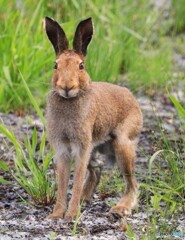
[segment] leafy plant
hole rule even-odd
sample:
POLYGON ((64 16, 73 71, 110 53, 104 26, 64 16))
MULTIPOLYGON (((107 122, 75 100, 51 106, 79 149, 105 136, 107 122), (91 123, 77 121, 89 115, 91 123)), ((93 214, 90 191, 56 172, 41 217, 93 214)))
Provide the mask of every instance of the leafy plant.
MULTIPOLYGON (((48 172, 49 167, 53 156, 52 150, 48 150, 46 154, 46 136, 44 131, 39 144, 39 141, 36 129, 34 127, 33 133, 31 139, 28 138, 22 143, 17 140, 13 132, 8 130, 4 124, 0 124, 0 132, 4 134, 13 146, 15 151, 14 156, 14 161, 15 169, 13 170, 11 169, 1 161, 0 166, 4 171, 9 171, 15 180, 25 191, 32 199, 32 204, 36 206, 44 206, 49 205, 54 203, 55 197, 55 191, 56 185, 55 181, 53 181, 52 177, 48 172), (37 155, 38 144, 39 146, 39 150, 37 155)), ((5 182, 2 178, 0 181, 5 182)))

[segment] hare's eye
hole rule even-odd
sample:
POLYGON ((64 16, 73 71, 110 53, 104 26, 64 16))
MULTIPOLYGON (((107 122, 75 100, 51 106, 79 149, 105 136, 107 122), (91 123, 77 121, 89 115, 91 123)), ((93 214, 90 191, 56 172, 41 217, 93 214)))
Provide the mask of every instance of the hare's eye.
POLYGON ((79 65, 79 69, 82 70, 84 69, 84 62, 81 62, 79 65))
POLYGON ((54 69, 57 69, 58 67, 58 65, 55 61, 54 63, 54 69))

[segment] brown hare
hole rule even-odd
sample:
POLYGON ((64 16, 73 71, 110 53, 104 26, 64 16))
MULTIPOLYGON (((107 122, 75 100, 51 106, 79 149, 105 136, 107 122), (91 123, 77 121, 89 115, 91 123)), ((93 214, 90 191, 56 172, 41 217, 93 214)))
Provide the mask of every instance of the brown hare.
POLYGON ((98 182, 98 174, 93 169, 90 164, 92 151, 95 147, 108 141, 112 143, 118 165, 126 181, 126 189, 124 194, 116 206, 112 207, 110 212, 118 214, 121 216, 128 215, 137 203, 137 185, 134 173, 135 148, 137 144, 138 136, 142 128, 142 114, 139 105, 130 91, 126 88, 103 82, 92 82, 85 68, 85 57, 87 53, 87 48, 92 38, 93 32, 93 26, 91 18, 81 21, 78 25, 75 33, 72 51, 68 47, 68 41, 63 30, 57 22, 47 16, 44 21, 44 25, 47 35, 53 46, 56 54, 56 58, 52 80, 52 89, 49 94, 47 100, 47 112, 46 116, 47 122, 47 133, 49 142, 54 148, 58 180, 58 187, 56 204, 52 213, 47 218, 59 218, 74 219, 79 211, 80 203, 81 199, 90 200, 98 182), (75 168, 72 196, 67 209, 67 191, 70 174, 70 162, 73 157, 75 161, 75 168))

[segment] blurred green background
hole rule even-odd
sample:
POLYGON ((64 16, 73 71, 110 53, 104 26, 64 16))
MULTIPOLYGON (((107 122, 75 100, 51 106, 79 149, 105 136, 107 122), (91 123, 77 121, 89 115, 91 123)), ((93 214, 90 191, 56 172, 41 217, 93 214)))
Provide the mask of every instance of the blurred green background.
POLYGON ((157 8, 148 0, 114 0, 110 1, 106 0, 83 1, 69 0, 57 0, 53 1, 43 0, 0 0, 0 7, 0 111, 7 112, 11 110, 22 109, 27 110, 30 102, 21 79, 21 73, 32 93, 41 107, 45 104, 45 97, 50 87, 50 83, 55 55, 53 49, 44 32, 42 26, 42 19, 46 16, 50 16, 59 22, 62 26, 71 42, 78 22, 90 16, 93 18, 95 29, 95 34, 92 42, 89 48, 87 58, 87 69, 93 81, 99 81, 120 82, 130 87, 132 91, 138 91, 149 92, 152 90, 163 89, 171 73, 171 62, 173 45, 171 39, 185 30, 185 0, 171 1, 170 7, 166 10, 166 4, 164 4, 165 7, 157 8), (167 11, 169 16, 165 16, 166 11, 167 11))

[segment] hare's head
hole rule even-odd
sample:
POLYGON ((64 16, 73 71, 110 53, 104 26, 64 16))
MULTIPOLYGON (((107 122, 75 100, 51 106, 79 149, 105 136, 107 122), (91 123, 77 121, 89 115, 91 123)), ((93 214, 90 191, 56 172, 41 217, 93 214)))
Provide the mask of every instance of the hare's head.
POLYGON ((89 18, 79 23, 76 30, 73 42, 73 48, 71 51, 68 47, 69 45, 65 33, 58 23, 49 17, 45 17, 44 24, 47 35, 54 48, 56 55, 56 59, 54 67, 54 71, 52 81, 52 85, 61 96, 65 98, 70 98, 78 96, 82 92, 86 91, 89 88, 91 80, 88 74, 85 70, 85 57, 87 53, 87 48, 91 40, 93 33, 93 26, 91 18, 89 18))

